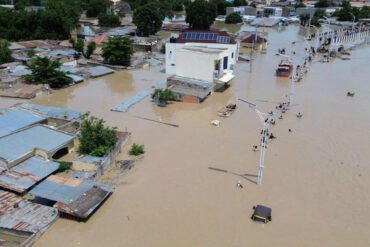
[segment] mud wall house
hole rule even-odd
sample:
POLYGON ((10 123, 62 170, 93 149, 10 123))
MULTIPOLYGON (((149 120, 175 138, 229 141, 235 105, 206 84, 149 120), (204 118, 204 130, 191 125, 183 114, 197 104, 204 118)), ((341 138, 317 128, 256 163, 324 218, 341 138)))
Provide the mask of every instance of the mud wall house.
MULTIPOLYGON (((227 48, 227 69, 232 70, 235 63, 237 62, 239 50, 239 45, 237 41, 226 32, 222 31, 195 31, 187 30, 179 35, 177 38, 173 37, 171 38, 169 43, 166 43, 166 54, 165 58, 166 62, 166 72, 167 76, 171 76, 176 74, 176 55, 177 51, 184 47, 188 45, 193 46, 206 46, 210 48, 227 48)), ((188 64, 191 64, 190 60, 188 64)))

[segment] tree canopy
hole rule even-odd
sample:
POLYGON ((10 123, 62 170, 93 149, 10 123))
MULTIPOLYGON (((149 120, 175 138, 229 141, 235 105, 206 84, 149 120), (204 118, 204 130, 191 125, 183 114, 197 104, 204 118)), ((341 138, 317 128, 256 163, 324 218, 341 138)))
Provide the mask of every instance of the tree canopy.
POLYGON ((225 20, 225 23, 230 24, 234 24, 243 22, 242 17, 237 13, 232 13, 228 15, 225 20))
POLYGON ((102 13, 98 15, 99 26, 106 27, 115 27, 120 26, 121 22, 120 21, 120 17, 118 15, 112 14, 108 14, 102 13))
POLYGON ((370 18, 370 8, 367 6, 362 7, 361 9, 356 7, 352 7, 349 1, 343 1, 341 5, 341 9, 336 11, 333 15, 334 16, 338 17, 338 20, 341 21, 353 21, 355 16, 355 20, 357 20, 361 18, 370 18))
POLYGON ((97 17, 100 15, 98 14, 106 13, 108 7, 109 8, 112 4, 112 2, 108 0, 89 0, 86 8, 86 16, 89 17, 97 17))
POLYGON ((186 22, 189 23, 189 27, 190 29, 203 30, 209 30, 210 27, 213 23, 217 15, 216 9, 215 5, 204 0, 194 0, 196 1, 192 2, 187 6, 186 11, 186 22))
POLYGON ((9 48, 10 43, 6 40, 0 40, 0 64, 6 63, 11 61, 12 59, 11 54, 11 50, 9 48))
POLYGON ((162 25, 162 18, 160 13, 158 9, 152 4, 147 4, 145 5, 140 7, 135 10, 133 16, 133 22, 137 27, 137 33, 141 36, 145 36, 152 35, 158 32, 160 29, 162 25))
POLYGON ((103 52, 102 56, 104 57, 105 62, 111 64, 128 66, 130 63, 130 59, 134 52, 133 47, 133 42, 130 38, 126 37, 116 36, 118 37, 110 37, 107 43, 104 44, 103 48, 103 52))
POLYGON ((12 41, 38 39, 69 39, 71 30, 75 28, 78 24, 80 12, 79 7, 72 4, 70 5, 64 2, 65 0, 55 0, 47 3, 45 10, 33 11, 15 10, 4 8, 0 8, 0 37, 12 41))
POLYGON ((87 116, 82 121, 80 130, 80 134, 78 138, 80 142, 79 151, 80 153, 95 156, 101 157, 105 155, 111 151, 118 140, 116 128, 111 128, 104 125, 104 120, 93 117, 87 116))
POLYGON ((33 84, 48 84, 52 88, 61 88, 66 86, 70 84, 72 80, 63 72, 59 70, 61 63, 57 60, 52 60, 47 57, 36 57, 32 59, 31 64, 27 65, 28 69, 32 71, 32 74, 22 76, 26 82, 33 84))

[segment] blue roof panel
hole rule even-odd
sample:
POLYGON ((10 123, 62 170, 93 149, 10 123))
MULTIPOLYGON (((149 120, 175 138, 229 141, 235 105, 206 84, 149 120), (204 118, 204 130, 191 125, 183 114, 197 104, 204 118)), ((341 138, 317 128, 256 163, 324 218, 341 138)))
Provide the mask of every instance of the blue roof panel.
POLYGON ((7 135, 13 132, 31 125, 44 121, 46 118, 42 116, 33 113, 22 109, 0 109, 0 137, 7 135))
POLYGON ((32 104, 25 103, 25 104, 20 105, 20 107, 29 110, 45 115, 48 117, 71 120, 77 119, 83 116, 85 113, 72 110, 65 108, 61 108, 45 106, 32 104))
POLYGON ((37 125, 1 138, 0 139, 0 157, 4 158, 8 162, 13 161, 27 154, 32 152, 36 148, 41 149, 48 153, 53 151, 70 142, 73 141, 74 137, 66 134, 41 125, 37 125))

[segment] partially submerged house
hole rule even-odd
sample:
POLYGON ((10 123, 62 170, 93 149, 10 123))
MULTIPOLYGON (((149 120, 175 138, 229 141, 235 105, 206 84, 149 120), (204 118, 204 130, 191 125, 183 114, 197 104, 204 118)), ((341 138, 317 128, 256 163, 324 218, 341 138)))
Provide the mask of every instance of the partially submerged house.
POLYGON ((256 50, 266 50, 267 48, 267 39, 259 35, 253 34, 252 34, 247 37, 241 40, 240 43, 242 47, 253 48, 256 50))
POLYGON ((12 193, 0 190, 0 246, 31 246, 34 241, 44 232, 45 232, 50 225, 58 218, 58 214, 57 210, 51 207, 40 205, 26 200, 19 196, 12 193))
POLYGON ((37 183, 56 171, 57 171, 59 167, 59 163, 51 160, 47 160, 41 157, 35 156, 23 161, 16 165, 7 169, 0 167, 0 187, 12 191, 22 194, 25 192, 37 183))
POLYGON ((168 78, 167 81, 167 86, 173 93, 176 100, 181 101, 187 103, 201 103, 213 92, 214 88, 214 84, 203 80, 191 79, 192 78, 183 77, 175 75, 168 78))
POLYGON ((106 185, 100 184, 90 180, 68 178, 52 175, 38 185, 30 191, 30 194, 36 197, 35 200, 49 204, 54 204, 54 206, 61 214, 75 218, 79 220, 87 220, 94 212, 112 193, 112 188, 106 185))
POLYGON ((47 126, 38 124, 0 138, 0 167, 6 168, 8 169, 18 164, 23 161, 36 155, 48 159, 58 157, 71 151, 74 147, 74 141, 75 137, 47 126))

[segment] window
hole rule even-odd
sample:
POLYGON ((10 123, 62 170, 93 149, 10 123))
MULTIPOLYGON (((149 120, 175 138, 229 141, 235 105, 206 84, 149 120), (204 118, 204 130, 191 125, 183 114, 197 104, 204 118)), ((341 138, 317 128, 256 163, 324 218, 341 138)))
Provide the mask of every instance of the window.
POLYGON ((231 58, 234 58, 234 53, 232 51, 231 58))

